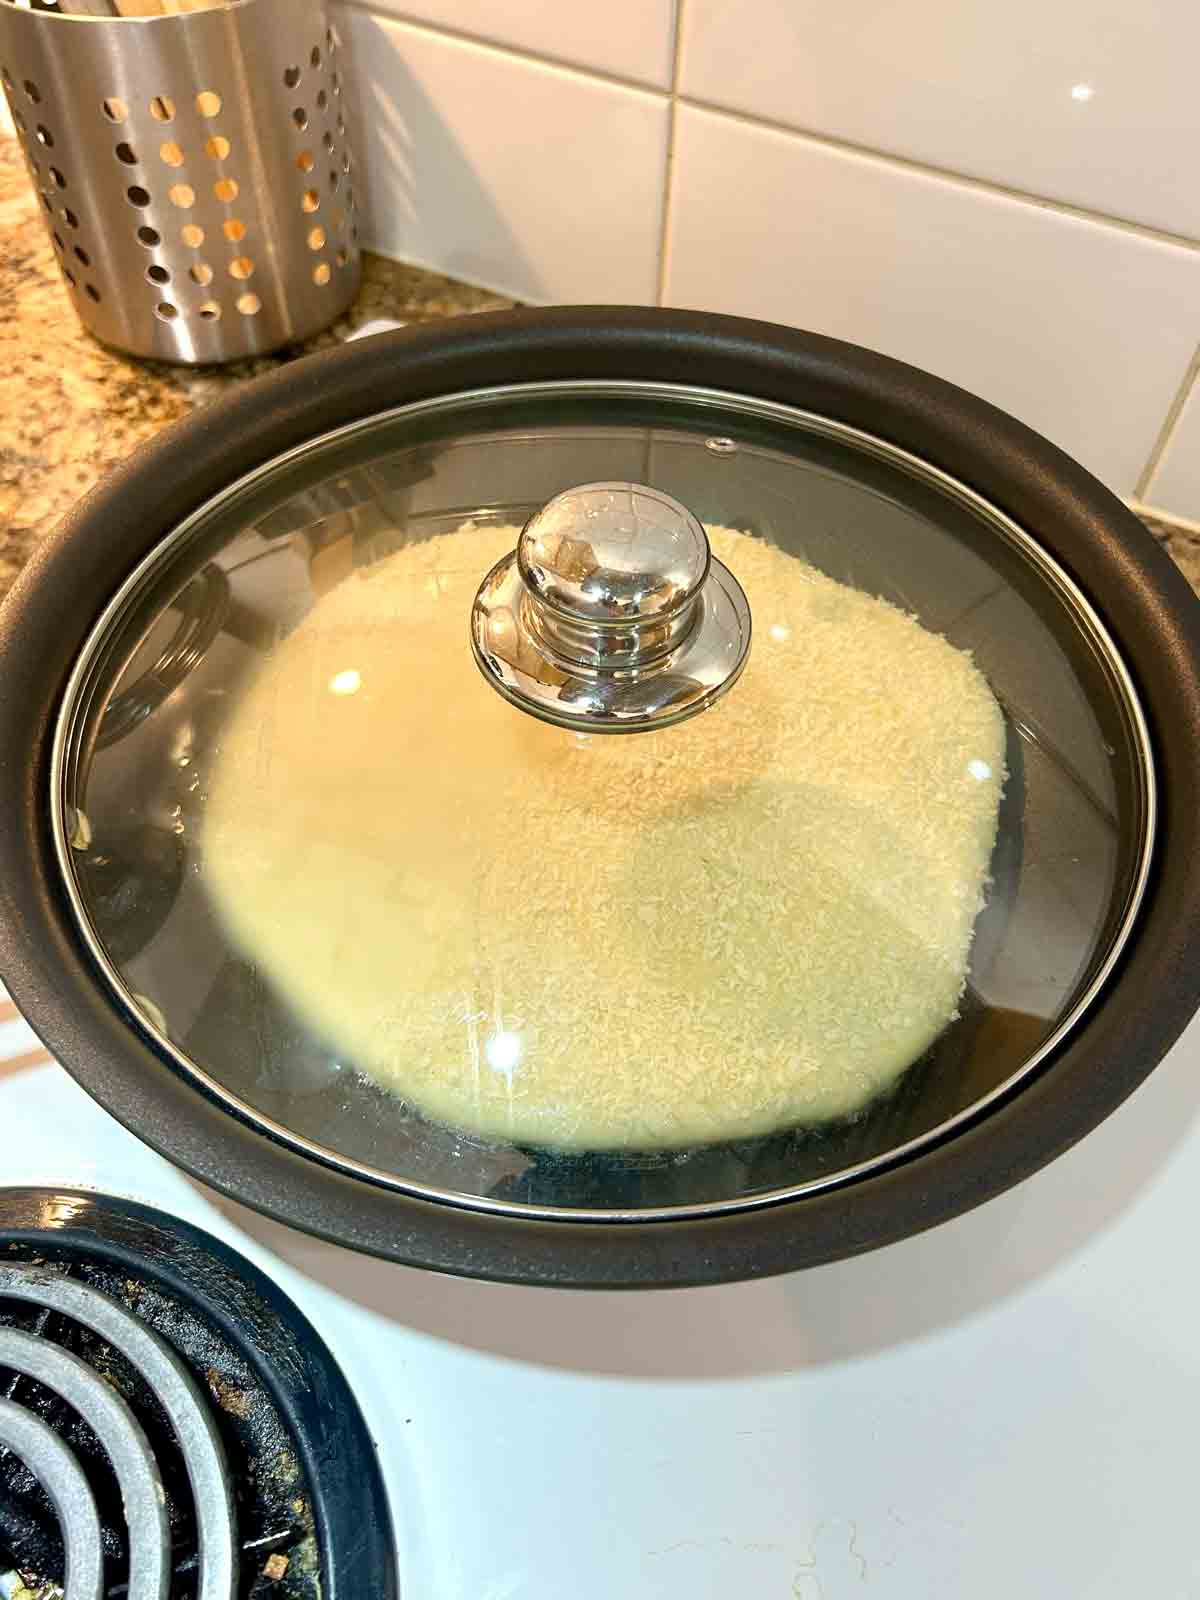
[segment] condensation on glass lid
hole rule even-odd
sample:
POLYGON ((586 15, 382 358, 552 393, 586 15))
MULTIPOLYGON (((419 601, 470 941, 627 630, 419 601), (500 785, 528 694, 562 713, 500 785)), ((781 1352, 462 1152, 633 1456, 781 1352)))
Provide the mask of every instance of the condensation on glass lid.
POLYGON ((327 594, 271 655, 233 713, 213 776, 204 832, 204 876, 234 943, 337 1055, 436 1122, 494 1139, 562 1149, 669 1149, 830 1121, 857 1111, 894 1083, 956 1015, 986 881, 1004 775, 1003 715, 971 658, 887 603, 843 586, 758 538, 713 527, 712 550, 742 581, 757 623, 744 677, 716 708, 677 727, 624 737, 570 733, 513 710, 481 678, 465 642, 465 622, 480 575, 513 548, 519 529, 467 526, 359 570, 327 594))

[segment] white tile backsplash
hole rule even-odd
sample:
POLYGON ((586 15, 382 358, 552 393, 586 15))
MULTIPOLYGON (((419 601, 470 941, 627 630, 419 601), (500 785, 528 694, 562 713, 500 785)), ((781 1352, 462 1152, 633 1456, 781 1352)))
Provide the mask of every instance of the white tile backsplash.
MULTIPOLYGON (((1200 7, 1194 1, 1012 0, 1003 7, 937 0, 823 6, 806 0, 612 0, 599 7, 530 0, 333 0, 354 64, 367 245, 528 301, 656 302, 662 285, 665 302, 732 311, 816 328, 888 352, 951 378, 1031 422, 1122 492, 1133 492, 1159 438, 1200 335, 1200 248, 1150 238, 1142 226, 1200 241, 1200 97, 1193 86, 1200 52, 1200 7), (1127 228, 1071 216, 1064 205, 1128 220, 1127 228), (665 168, 672 125, 677 133, 669 201, 665 168)), ((1190 395, 1141 500, 1200 522, 1200 394, 1190 395)))
POLYGON ((377 250, 531 302, 594 301, 648 303, 656 298, 669 105, 664 97, 345 7, 340 22, 357 87, 358 120, 366 189, 366 243, 377 250))
POLYGON ((1200 391, 1195 380, 1182 411, 1170 436, 1164 453, 1143 495, 1145 502, 1176 516, 1200 523, 1200 391))
POLYGON ((1195 0, 1156 0, 1142 7, 1127 0, 1010 0, 1003 4, 940 0, 844 5, 801 0, 687 0, 683 15, 680 90, 687 96, 1026 191, 1200 238, 1200 190, 1193 159, 1200 137, 1200 100, 1195 78, 1200 55, 1200 9, 1195 0))
POLYGON ((605 0, 605 4, 590 4, 580 0, 460 0, 376 0, 375 10, 404 19, 438 25, 486 40, 658 87, 669 87, 674 44, 674 0, 605 0))
POLYGON ((680 106, 676 137, 665 299, 671 305, 739 313, 806 327, 854 341, 914 363, 973 390, 1046 434, 1120 492, 1132 492, 1191 357, 1200 327, 1200 252, 843 150, 718 113, 680 106))

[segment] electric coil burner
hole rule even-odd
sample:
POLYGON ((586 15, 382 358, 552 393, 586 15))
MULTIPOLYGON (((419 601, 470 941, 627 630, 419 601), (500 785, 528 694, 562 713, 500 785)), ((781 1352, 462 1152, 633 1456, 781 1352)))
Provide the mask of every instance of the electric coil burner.
POLYGON ((392 1533, 382 1481, 360 1411, 329 1351, 297 1308, 256 1269, 209 1235, 141 1205, 83 1192, 16 1189, 0 1192, 0 1593, 50 1594, 62 1584, 68 1600, 156 1600, 180 1597, 300 1600, 396 1592, 392 1533))

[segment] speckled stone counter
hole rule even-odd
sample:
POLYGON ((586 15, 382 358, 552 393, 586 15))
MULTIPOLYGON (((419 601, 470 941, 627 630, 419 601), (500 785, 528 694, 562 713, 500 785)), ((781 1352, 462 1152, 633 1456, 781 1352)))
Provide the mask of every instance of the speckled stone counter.
POLYGON ((1172 523, 1164 522, 1153 516, 1144 514, 1143 519, 1145 523, 1173 557, 1199 596, 1200 594, 1200 531, 1172 523))
MULTIPOLYGON (((350 313, 309 343, 282 354, 218 368, 187 369, 126 358, 100 345, 80 327, 62 283, 16 140, 0 138, 0 470, 0 596, 5 592, 36 544, 88 488, 158 430, 246 378, 271 369, 300 354, 344 340, 365 323, 384 317, 410 323, 505 306, 512 302, 435 274, 367 255, 362 290, 350 313)), ((1200 534, 1146 520, 1200 593, 1200 534)))
POLYGON ((215 368, 184 368, 130 359, 100 345, 79 325, 58 270, 17 141, 0 137, 0 595, 5 593, 36 544, 87 489, 157 431, 245 379, 267 371, 301 354, 342 341, 364 324, 382 317, 414 324, 472 311, 503 308, 513 302, 434 274, 367 255, 362 290, 350 313, 317 338, 282 354, 215 368))

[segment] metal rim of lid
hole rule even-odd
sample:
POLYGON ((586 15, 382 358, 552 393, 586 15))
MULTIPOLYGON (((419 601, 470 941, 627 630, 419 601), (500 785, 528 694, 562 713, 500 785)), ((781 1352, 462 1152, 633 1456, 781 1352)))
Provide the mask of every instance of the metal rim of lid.
POLYGON ((77 928, 108 987, 160 1052, 236 1119, 338 1174, 437 1205, 513 1220, 626 1224, 696 1220, 756 1211, 847 1185, 895 1167, 973 1123, 1006 1098, 1060 1048, 1104 990, 1130 938, 1149 880, 1157 828, 1157 789, 1152 741, 1140 698, 1123 657, 1097 611, 1073 577, 1026 530, 983 495, 912 452, 855 426, 797 407, 733 392, 655 381, 567 379, 464 390, 384 410, 317 435, 267 461, 208 499, 138 563, 93 625, 68 680, 54 728, 50 757, 51 839, 61 878, 77 928), (125 608, 207 517, 267 475, 284 470, 312 451, 390 422, 487 407, 509 398, 548 398, 569 393, 609 398, 684 400, 699 406, 780 422, 848 444, 934 486, 978 515, 1020 551, 1065 604, 1113 673, 1137 744, 1145 823, 1137 867, 1119 926, 1090 983, 1044 1043, 1009 1077, 974 1104, 921 1136, 846 1169, 802 1184, 723 1201, 641 1209, 584 1209, 527 1204, 435 1188, 348 1158, 295 1132, 241 1100, 184 1053, 150 1019, 112 963, 93 930, 73 872, 64 789, 83 698, 102 646, 125 608))

